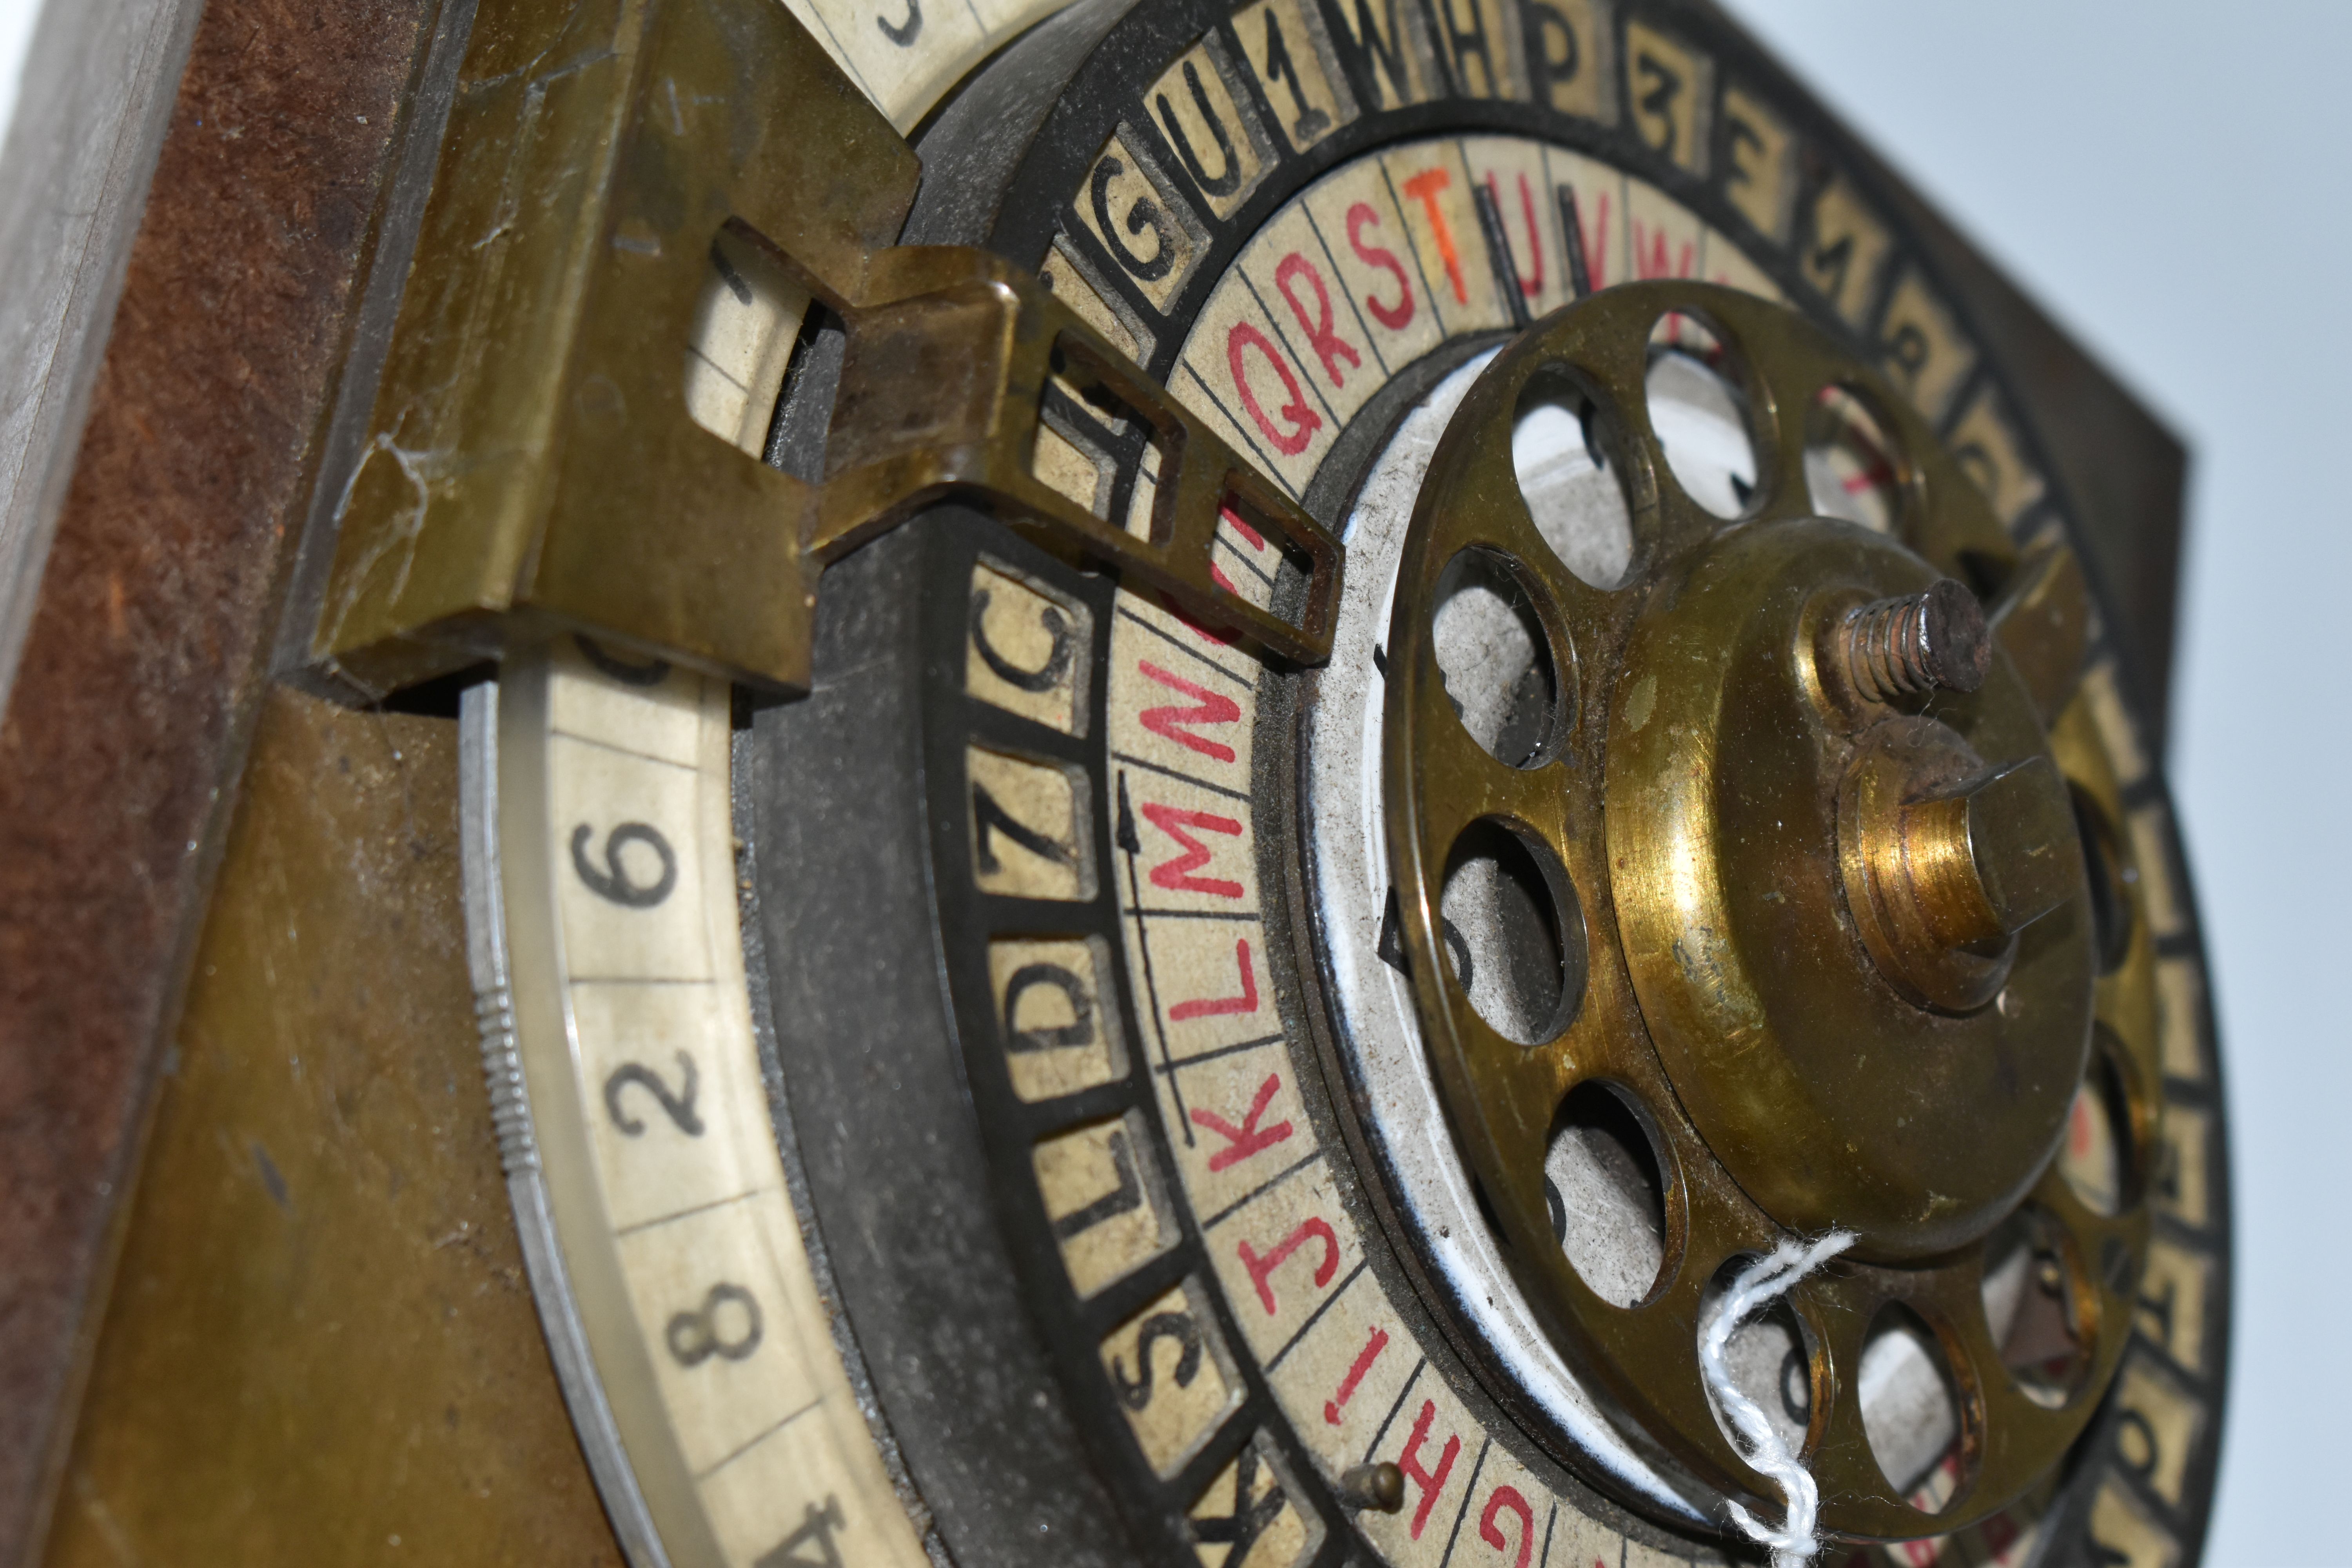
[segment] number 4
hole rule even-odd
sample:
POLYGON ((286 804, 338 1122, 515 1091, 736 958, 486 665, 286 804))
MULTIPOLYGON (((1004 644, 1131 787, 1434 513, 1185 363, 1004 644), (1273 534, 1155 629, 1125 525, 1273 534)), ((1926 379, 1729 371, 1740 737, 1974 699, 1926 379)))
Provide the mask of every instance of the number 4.
POLYGON ((828 1494, 821 1510, 816 1504, 807 1504, 803 1523, 776 1547, 755 1560, 754 1568, 845 1568, 834 1533, 846 1528, 845 1516, 835 1496, 828 1494))

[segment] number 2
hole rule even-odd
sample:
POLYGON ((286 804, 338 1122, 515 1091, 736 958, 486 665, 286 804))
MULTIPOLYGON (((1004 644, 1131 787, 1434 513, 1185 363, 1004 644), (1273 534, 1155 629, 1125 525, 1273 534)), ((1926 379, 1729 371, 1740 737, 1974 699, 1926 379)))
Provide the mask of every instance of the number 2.
POLYGON ((674 1095, 655 1070, 635 1061, 624 1065, 606 1078, 603 1096, 612 1121, 625 1135, 635 1137, 645 1132, 645 1123, 628 1114, 622 1106, 623 1092, 633 1085, 643 1089, 656 1100, 676 1126, 690 1136, 700 1137, 706 1129, 695 1108, 699 1078, 692 1058, 683 1049, 676 1054, 682 1082, 681 1089, 674 1095))

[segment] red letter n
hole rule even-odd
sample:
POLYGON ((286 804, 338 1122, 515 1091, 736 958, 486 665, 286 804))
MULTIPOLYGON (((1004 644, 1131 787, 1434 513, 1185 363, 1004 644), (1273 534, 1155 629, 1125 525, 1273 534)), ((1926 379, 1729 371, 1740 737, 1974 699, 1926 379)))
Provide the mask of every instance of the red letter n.
POLYGON ((1213 691, 1164 669, 1147 660, 1140 660, 1138 667, 1144 676, 1194 700, 1198 706, 1189 707, 1175 705, 1147 709, 1140 713, 1139 721, 1145 729, 1220 763, 1234 763, 1236 754, 1233 747, 1194 732, 1184 726, 1236 722, 1242 712, 1234 699, 1213 691))

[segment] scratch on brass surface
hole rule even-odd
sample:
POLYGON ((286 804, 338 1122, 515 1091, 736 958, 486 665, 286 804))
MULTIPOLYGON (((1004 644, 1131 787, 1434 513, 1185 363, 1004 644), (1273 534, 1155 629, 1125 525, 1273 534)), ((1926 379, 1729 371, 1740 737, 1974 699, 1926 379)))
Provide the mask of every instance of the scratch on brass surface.
POLYGON ((1727 944, 1714 927, 1702 925, 1675 942, 1672 952, 1686 980, 1703 995, 1714 1014, 1733 1014, 1738 1021, 1727 1027, 1725 1038, 1738 1055, 1746 1053, 1761 1042, 1760 1018, 1743 988, 1733 984, 1726 974, 1723 955, 1727 944))
POLYGON ((402 447, 390 431, 379 432, 370 443, 369 456, 354 466, 337 507, 336 519, 340 529, 347 520, 352 499, 374 454, 390 456, 415 495, 415 503, 401 513, 401 523, 380 533, 350 577, 335 614, 335 629, 338 634, 379 566, 395 551, 401 558, 392 598, 396 600, 404 590, 415 563, 415 549, 432 503, 432 484, 448 471, 455 454, 446 448, 412 448, 402 447))

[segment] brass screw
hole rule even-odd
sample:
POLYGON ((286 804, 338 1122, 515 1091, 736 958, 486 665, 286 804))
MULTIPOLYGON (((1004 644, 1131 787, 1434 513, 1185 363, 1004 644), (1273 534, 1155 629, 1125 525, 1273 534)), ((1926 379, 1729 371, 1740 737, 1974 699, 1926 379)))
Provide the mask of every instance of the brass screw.
POLYGON ((1395 1513, 1402 1509, 1404 1499, 1404 1477, 1398 1464, 1382 1461, 1352 1467, 1340 1477, 1340 1490, 1343 1502, 1349 1508, 1395 1513))
POLYGON ((1938 689, 1971 693, 1979 688, 1989 667, 1991 647, 1982 613, 1974 595, 1963 584, 1947 577, 1921 594, 1881 600, 1857 607, 1843 618, 1839 640, 1845 669, 1855 689, 1867 699, 1883 703, 1938 689))

